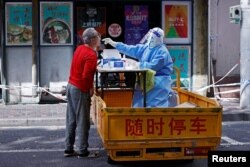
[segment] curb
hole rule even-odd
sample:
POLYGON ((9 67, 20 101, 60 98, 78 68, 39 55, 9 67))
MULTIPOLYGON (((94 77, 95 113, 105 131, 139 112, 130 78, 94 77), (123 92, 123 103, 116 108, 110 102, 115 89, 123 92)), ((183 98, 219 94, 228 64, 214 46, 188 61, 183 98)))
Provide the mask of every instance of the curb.
POLYGON ((234 113, 236 112, 232 113, 226 113, 224 112, 222 117, 222 121, 224 122, 231 121, 250 121, 250 113, 249 111, 245 112, 241 111, 243 112, 238 111, 240 112, 234 113))
POLYGON ((65 126, 66 119, 64 118, 30 118, 26 119, 0 119, 0 127, 4 127, 19 126, 65 126))

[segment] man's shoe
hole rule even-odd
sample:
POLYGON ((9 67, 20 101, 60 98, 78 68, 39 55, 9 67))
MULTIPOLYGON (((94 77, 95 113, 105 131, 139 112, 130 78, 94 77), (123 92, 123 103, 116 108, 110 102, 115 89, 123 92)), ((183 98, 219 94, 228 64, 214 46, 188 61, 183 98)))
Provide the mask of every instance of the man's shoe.
POLYGON ((88 158, 98 158, 100 156, 99 151, 94 151, 96 152, 90 152, 90 155, 89 153, 88 158))
POLYGON ((73 150, 65 150, 64 153, 64 157, 69 157, 77 155, 77 153, 73 150))
POLYGON ((78 158, 88 157, 86 156, 88 156, 90 152, 87 150, 86 150, 83 152, 78 154, 78 158))

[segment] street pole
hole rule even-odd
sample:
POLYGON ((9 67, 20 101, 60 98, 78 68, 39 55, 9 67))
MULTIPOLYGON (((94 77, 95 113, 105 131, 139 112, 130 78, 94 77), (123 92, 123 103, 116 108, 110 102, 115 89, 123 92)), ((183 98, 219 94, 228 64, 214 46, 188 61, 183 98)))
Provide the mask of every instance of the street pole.
POLYGON ((32 0, 32 94, 35 98, 37 95, 38 80, 37 73, 37 60, 39 52, 38 47, 38 0, 32 0))
MULTIPOLYGON (((6 68, 6 56, 5 58, 6 53, 6 49, 4 44, 5 40, 4 39, 5 35, 4 30, 4 24, 2 24, 0 29, 1 31, 1 35, 0 33, 1 39, 0 37, 1 41, 0 40, 1 55, 0 59, 1 65, 0 64, 1 68, 0 71, 1 73, 1 81, 2 87, 5 87, 7 85, 6 68)), ((4 21, 4 12, 5 14, 4 6, 4 2, 2 1, 0 1, 0 9, 2 10, 0 14, 0 23, 3 23, 4 21)), ((7 103, 9 99, 8 100, 8 95, 6 90, 2 88, 2 98, 4 103, 7 103)))
POLYGON ((241 67, 240 68, 241 86, 240 97, 240 107, 244 109, 245 108, 250 108, 250 62, 250 0, 241 0, 241 4, 242 18, 241 24, 240 43, 240 54, 241 52, 240 63, 241 67))

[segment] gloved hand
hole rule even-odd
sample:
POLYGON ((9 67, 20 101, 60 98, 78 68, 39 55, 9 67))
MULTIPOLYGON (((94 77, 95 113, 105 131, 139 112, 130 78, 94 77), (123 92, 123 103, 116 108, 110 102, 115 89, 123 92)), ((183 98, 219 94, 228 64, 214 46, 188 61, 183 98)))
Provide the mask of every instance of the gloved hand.
POLYGON ((114 47, 116 47, 117 43, 117 42, 114 41, 110 38, 105 38, 101 41, 103 41, 105 45, 109 44, 114 47))

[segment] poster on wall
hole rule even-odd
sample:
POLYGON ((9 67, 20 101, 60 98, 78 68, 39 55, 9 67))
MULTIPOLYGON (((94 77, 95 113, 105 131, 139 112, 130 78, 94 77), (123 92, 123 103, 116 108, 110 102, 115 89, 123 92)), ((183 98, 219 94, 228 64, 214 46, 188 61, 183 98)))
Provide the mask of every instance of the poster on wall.
POLYGON ((109 25, 108 28, 108 33, 111 37, 116 38, 120 36, 122 32, 122 26, 121 28, 120 24, 116 23, 113 23, 109 25))
POLYGON ((72 11, 72 2, 40 2, 40 39, 41 45, 72 45, 73 43, 73 31, 72 24, 73 26, 72 11))
MULTIPOLYGON (((180 71, 181 87, 189 88, 190 86, 191 66, 190 64, 191 60, 190 46, 167 46, 168 49, 174 63, 174 67, 175 65, 180 71)), ((172 79, 175 80, 176 80, 176 76, 174 72, 171 76, 172 79)))
POLYGON ((83 32, 86 28, 92 27, 96 29, 101 35, 102 37, 106 37, 106 8, 104 7, 77 7, 77 33, 79 37, 81 37, 83 32))
POLYGON ((6 23, 5 22, 6 28, 6 44, 7 46, 16 45, 31 45, 32 43, 32 4, 28 2, 7 2, 5 5, 5 9, 6 9, 5 13, 6 23))
POLYGON ((133 45, 139 43, 139 42, 148 31, 148 6, 128 5, 126 6, 125 7, 125 43, 133 45))
POLYGON ((162 26, 165 33, 165 37, 164 42, 167 43, 191 43, 191 2, 189 1, 163 1, 162 4, 162 26))

